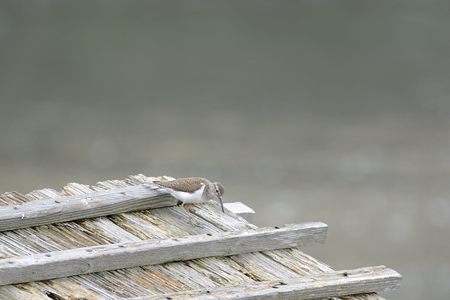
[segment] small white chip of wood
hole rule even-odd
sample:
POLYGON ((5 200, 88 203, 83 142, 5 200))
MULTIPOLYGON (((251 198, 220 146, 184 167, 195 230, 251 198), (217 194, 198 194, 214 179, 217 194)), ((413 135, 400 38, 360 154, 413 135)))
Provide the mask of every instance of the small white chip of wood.
POLYGON ((254 210, 241 202, 233 202, 229 203, 224 203, 224 207, 228 210, 241 217, 250 223, 253 223, 255 212, 254 210))

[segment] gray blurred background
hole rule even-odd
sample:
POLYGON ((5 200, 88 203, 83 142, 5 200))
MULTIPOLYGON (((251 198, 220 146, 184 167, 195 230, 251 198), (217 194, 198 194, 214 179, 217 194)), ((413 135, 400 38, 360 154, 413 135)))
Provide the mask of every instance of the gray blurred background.
POLYGON ((214 1, 42 1, 0 1, 0 191, 27 191, 44 187, 60 188, 65 182, 93 183, 100 179, 122 178, 129 174, 185 176, 199 175, 222 181, 226 187, 225 201, 242 201, 257 210, 256 224, 260 225, 319 220, 331 225, 326 245, 306 250, 338 269, 385 264, 401 272, 405 277, 401 289, 385 295, 391 299, 447 299, 450 294, 450 1, 214 1))

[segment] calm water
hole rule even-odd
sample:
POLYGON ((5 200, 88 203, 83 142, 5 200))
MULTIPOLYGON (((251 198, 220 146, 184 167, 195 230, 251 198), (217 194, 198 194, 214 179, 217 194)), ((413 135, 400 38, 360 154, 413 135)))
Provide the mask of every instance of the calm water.
POLYGON ((224 181, 226 201, 242 201, 257 210, 256 223, 262 225, 321 220, 331 225, 327 243, 306 251, 339 269, 384 264, 396 269, 405 276, 400 290, 386 294, 389 299, 447 299, 450 295, 450 89, 450 6, 447 2, 393 1, 261 1, 229 2, 207 1, 161 2, 113 1, 75 2, 41 1, 28 2, 4 1, 0 2, 0 191, 26 191, 43 187, 59 188, 68 181, 87 183, 134 174, 183 176, 198 175, 224 181))

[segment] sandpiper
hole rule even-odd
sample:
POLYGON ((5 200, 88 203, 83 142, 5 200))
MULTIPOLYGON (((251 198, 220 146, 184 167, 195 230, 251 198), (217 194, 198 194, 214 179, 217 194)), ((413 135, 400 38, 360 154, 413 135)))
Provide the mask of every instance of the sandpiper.
POLYGON ((224 208, 222 200, 222 196, 224 193, 224 188, 222 184, 218 182, 212 182, 205 178, 199 177, 187 177, 185 178, 181 178, 169 181, 155 181, 154 183, 158 185, 167 189, 173 197, 181 201, 183 205, 187 203, 203 203, 209 200, 217 200, 220 202, 222 210, 224 213, 224 208))

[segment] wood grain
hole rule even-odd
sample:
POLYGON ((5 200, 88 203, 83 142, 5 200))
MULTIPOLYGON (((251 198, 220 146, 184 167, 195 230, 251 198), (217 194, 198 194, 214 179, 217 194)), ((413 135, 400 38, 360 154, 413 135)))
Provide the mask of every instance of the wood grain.
POLYGON ((245 253, 302 246, 314 243, 323 243, 326 237, 327 225, 319 222, 284 226, 253 229, 236 232, 228 232, 216 234, 203 234, 174 239, 150 240, 88 247, 8 258, 0 259, 0 285, 37 281, 83 274, 141 266, 162 264, 167 262, 187 260, 216 256, 227 256, 245 253))
POLYGON ((5 231, 36 226, 70 221, 110 215, 120 213, 140 210, 152 208, 157 208, 176 205, 178 201, 161 189, 153 187, 147 184, 139 185, 67 197, 59 197, 51 199, 36 200, 17 205, 11 205, 0 207, 0 232, 5 231))
POLYGON ((247 300, 256 299, 297 299, 301 300, 316 299, 366 293, 380 292, 397 288, 401 280, 401 275, 395 271, 384 266, 376 266, 357 269, 331 272, 306 276, 301 278, 284 280, 255 282, 237 286, 232 286, 209 289, 203 289, 184 292, 134 298, 132 300, 148 300, 171 299, 175 300, 190 299, 243 299, 247 300))

